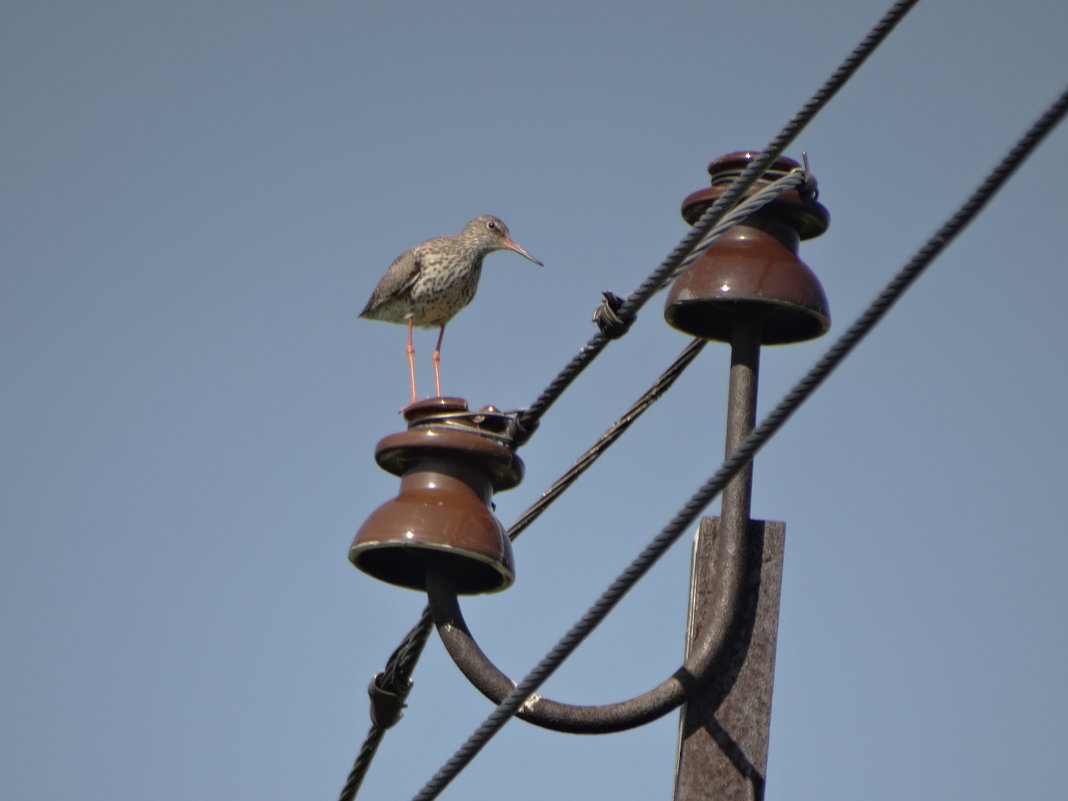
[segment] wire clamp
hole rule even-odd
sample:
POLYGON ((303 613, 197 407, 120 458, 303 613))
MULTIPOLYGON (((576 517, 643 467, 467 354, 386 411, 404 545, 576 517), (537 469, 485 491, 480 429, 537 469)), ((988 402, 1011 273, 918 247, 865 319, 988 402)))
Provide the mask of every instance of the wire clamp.
POLYGON ((607 338, 612 340, 620 338, 627 332, 634 318, 625 321, 618 313, 626 300, 610 291, 604 291, 602 303, 595 308, 592 317, 593 321, 607 338))
POLYGON ((374 675, 367 690, 371 700, 370 714, 373 725, 383 730, 390 728, 402 718, 402 711, 406 705, 404 702, 413 682, 408 678, 406 688, 390 688, 385 685, 386 679, 385 670, 374 675))

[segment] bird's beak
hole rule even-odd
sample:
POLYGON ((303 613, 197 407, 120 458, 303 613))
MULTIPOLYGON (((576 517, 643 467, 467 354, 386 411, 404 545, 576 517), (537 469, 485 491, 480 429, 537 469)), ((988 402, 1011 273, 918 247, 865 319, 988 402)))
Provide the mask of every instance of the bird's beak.
POLYGON ((503 247, 519 254, 538 265, 539 266, 544 266, 542 262, 536 258, 523 248, 510 239, 505 239, 502 243, 503 247))

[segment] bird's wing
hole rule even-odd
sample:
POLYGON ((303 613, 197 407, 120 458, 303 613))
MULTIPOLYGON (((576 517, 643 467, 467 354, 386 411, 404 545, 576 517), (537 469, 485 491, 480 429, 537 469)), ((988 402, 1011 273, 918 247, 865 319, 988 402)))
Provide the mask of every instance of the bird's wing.
POLYGON ((415 282, 422 268, 421 262, 417 253, 410 249, 397 258, 375 288, 371 296, 359 316, 363 316, 388 300, 398 298, 408 291, 415 282))

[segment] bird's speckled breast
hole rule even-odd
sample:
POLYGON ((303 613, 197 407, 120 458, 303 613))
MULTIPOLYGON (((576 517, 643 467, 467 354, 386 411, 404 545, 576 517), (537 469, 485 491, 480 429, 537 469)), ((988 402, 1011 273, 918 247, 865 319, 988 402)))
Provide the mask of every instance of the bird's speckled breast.
POLYGON ((469 261, 466 267, 456 267, 456 260, 431 257, 424 257, 421 273, 412 286, 410 293, 411 308, 409 315, 414 325, 421 327, 437 327, 445 324, 473 299, 477 290, 482 264, 480 258, 469 261))

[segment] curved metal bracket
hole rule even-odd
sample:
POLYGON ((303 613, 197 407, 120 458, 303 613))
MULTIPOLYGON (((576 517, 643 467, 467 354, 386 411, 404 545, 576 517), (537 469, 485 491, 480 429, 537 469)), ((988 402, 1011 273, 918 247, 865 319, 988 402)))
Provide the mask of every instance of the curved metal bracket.
MULTIPOLYGON (((594 734, 622 731, 648 723, 676 709, 697 693, 712 676, 731 670, 732 644, 750 639, 754 620, 747 612, 754 589, 748 585, 754 562, 759 576, 759 549, 750 548, 745 525, 723 531, 716 550, 712 611, 702 638, 691 650, 682 666, 656 687, 632 699, 612 704, 588 706, 562 703, 534 694, 516 715, 526 721, 545 728, 571 733, 594 734)), ((517 686, 483 652, 471 634, 461 612, 453 580, 445 567, 427 558, 426 571, 430 610, 443 643, 461 671, 475 687, 498 705, 517 686)))

